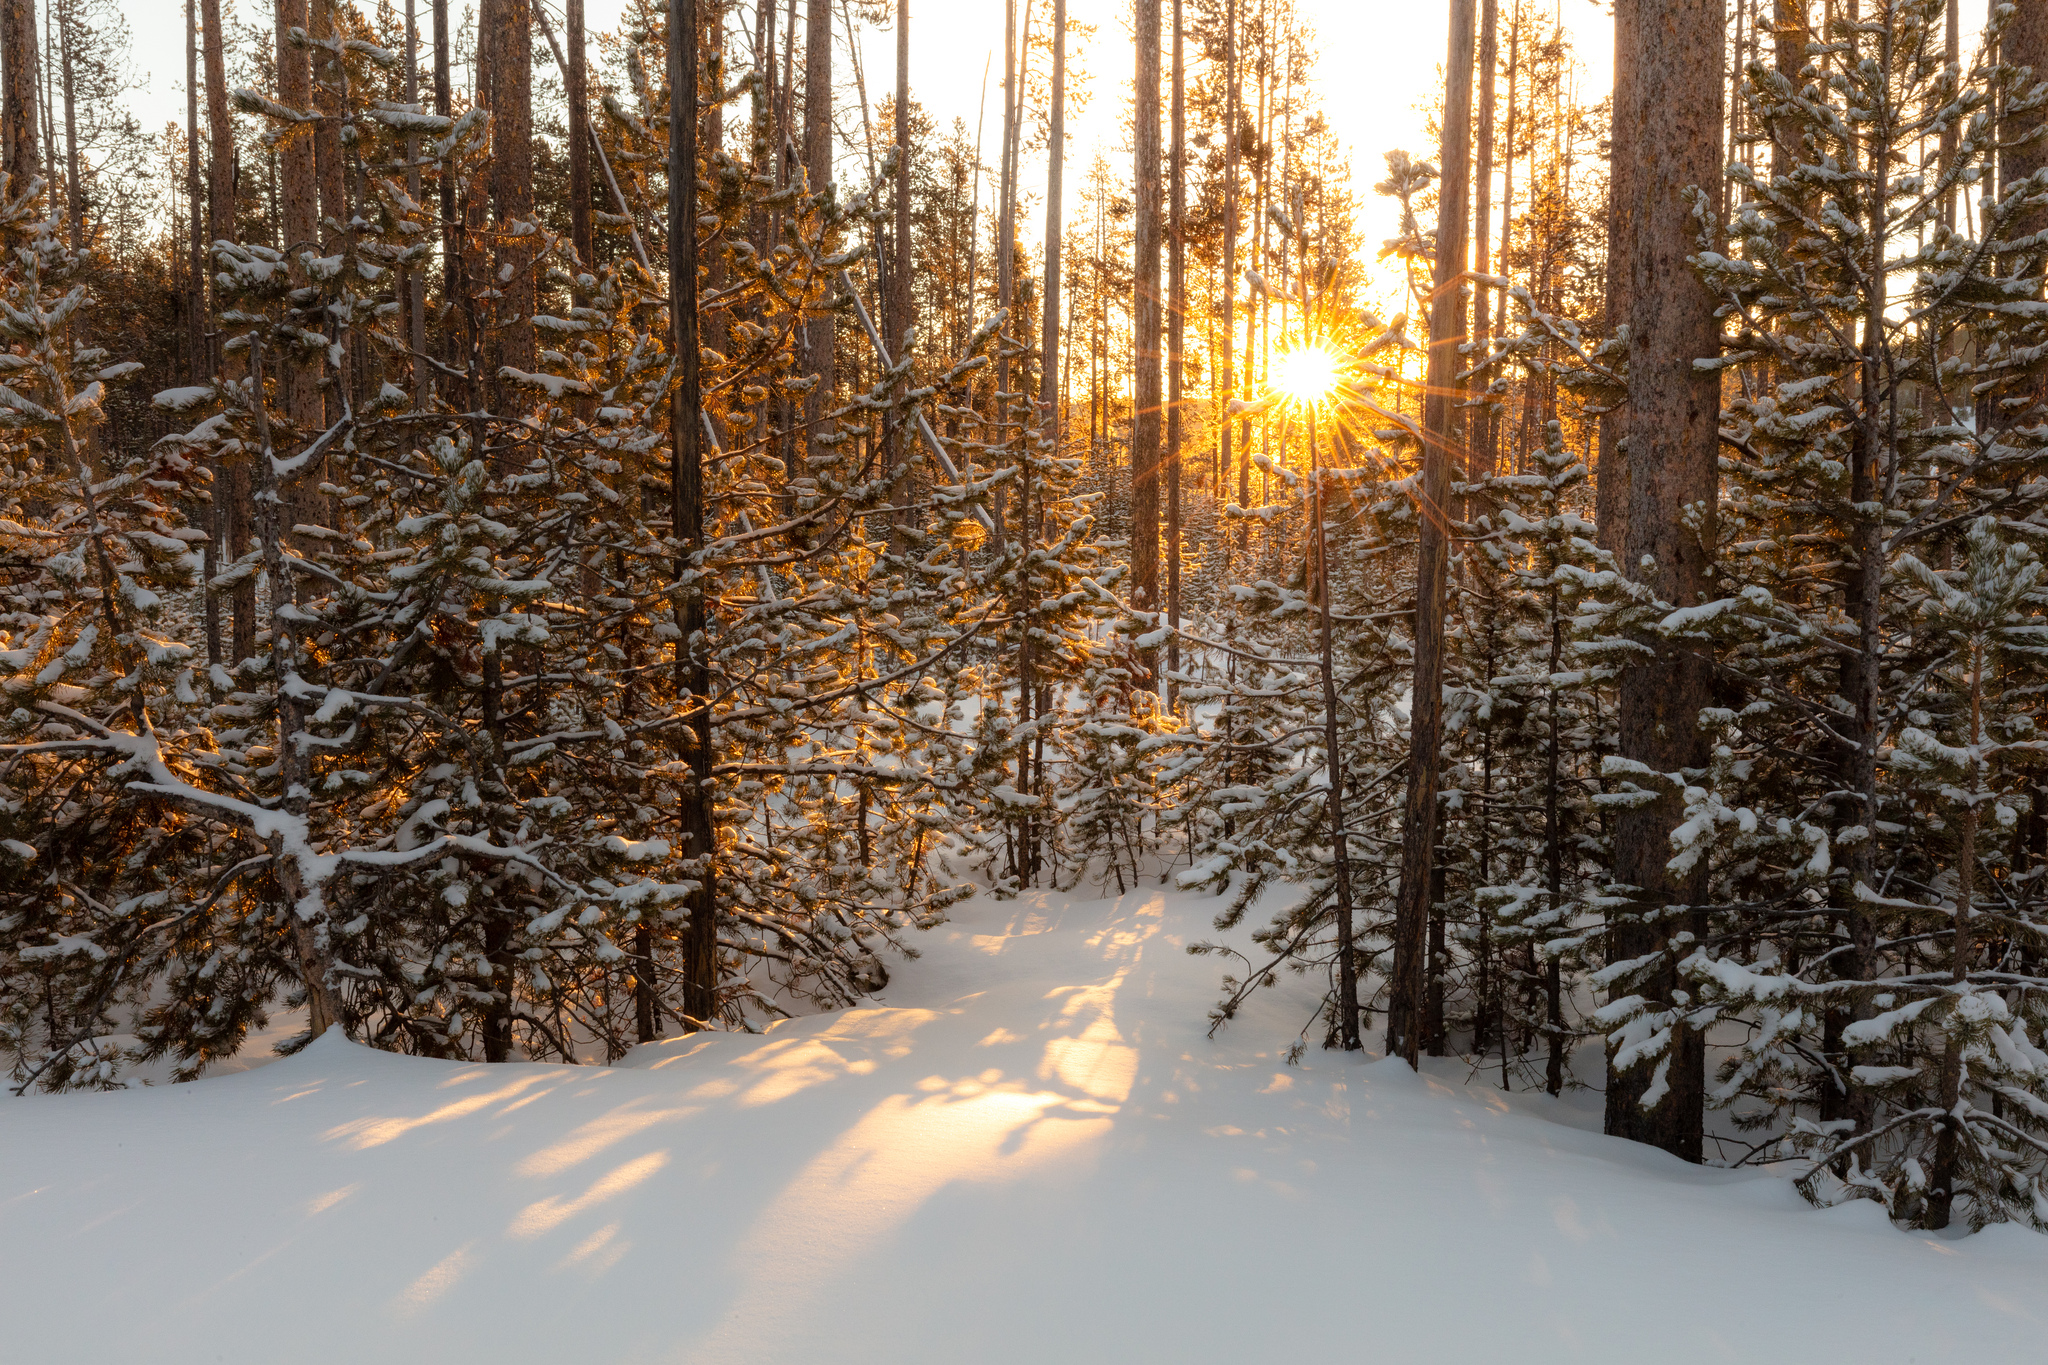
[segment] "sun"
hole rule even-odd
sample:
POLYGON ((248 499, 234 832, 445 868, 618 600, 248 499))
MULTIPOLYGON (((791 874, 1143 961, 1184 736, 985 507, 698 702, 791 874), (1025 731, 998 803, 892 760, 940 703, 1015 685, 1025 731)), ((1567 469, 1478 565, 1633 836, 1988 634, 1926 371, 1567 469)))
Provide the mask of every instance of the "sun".
POLYGON ((1322 346, 1310 345, 1284 352, 1275 358, 1271 387, 1299 403, 1314 403, 1325 397, 1336 385, 1339 379, 1337 357, 1322 346))

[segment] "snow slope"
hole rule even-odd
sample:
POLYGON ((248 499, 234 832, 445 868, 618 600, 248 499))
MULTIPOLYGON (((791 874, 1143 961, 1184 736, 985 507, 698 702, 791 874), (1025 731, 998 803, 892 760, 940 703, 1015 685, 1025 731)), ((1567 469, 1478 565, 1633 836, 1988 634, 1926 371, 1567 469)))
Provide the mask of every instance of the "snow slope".
POLYGON ((1214 1043, 1203 1037, 1217 966, 1180 948, 1206 934, 1218 900, 1146 890, 1112 901, 970 902, 900 973, 885 1006, 642 1048, 623 1067, 475 1066, 393 1057, 330 1040, 276 1064, 195 1084, 0 1104, 0 1360, 12 1363, 559 1362, 1247 1362, 1322 1359, 1466 1362, 2039 1359, 2048 1239, 2008 1228, 1957 1241, 1898 1234, 1871 1205, 1815 1213, 1778 1177, 1706 1171, 1548 1119, 1548 1102, 1414 1077, 1401 1067, 1314 1051, 1296 1068, 1280 1059, 1307 1010, 1299 993, 1259 1004, 1214 1043))

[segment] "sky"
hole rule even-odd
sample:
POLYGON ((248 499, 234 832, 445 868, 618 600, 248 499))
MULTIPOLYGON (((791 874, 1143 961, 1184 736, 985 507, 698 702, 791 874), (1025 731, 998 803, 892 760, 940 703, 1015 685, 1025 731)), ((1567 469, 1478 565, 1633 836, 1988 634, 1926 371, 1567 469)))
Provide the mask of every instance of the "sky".
MULTIPOLYGON (((1332 126, 1355 157, 1354 182, 1364 192, 1382 176, 1382 152, 1399 146, 1434 160, 1437 148, 1424 145, 1425 115, 1417 106, 1435 96, 1446 45, 1445 5, 1424 0, 1300 0, 1301 12, 1316 32, 1318 96, 1332 126)), ((946 124, 957 114, 972 128, 984 100, 983 75, 987 68, 985 161, 993 162, 1001 114, 1002 0, 911 0, 912 96, 946 124)), ((1089 93, 1086 109, 1069 119, 1069 166, 1086 166, 1099 148, 1115 165, 1129 158, 1117 123, 1135 58, 1129 41, 1131 0, 1069 0, 1069 18, 1096 27, 1091 38, 1070 47, 1069 60, 1084 70, 1089 93)), ((126 0, 124 9, 135 38, 135 67, 148 81, 130 100, 148 128, 184 118, 183 6, 175 0, 126 0)), ((1600 88, 1611 59, 1610 22, 1604 6, 1589 0, 1557 0, 1587 67, 1588 89, 1600 88)), ((861 64, 870 99, 879 102, 894 86, 894 36, 872 32, 864 38, 861 64)), ((587 22, 592 33, 614 26, 622 0, 586 0, 587 22)), ((1375 203, 1368 205, 1367 240, 1375 242, 1393 233, 1392 213, 1375 203)), ((1043 157, 1024 168, 1026 194, 1042 193, 1043 157)), ((263 0, 239 0, 244 14, 269 9, 263 0)), ((1050 0, 1035 0, 1037 25, 1045 23, 1050 0)), ((1170 35, 1171 0, 1166 0, 1163 28, 1170 35)), ((546 0, 559 25, 561 0, 546 0)), ((1039 237, 1042 222, 1034 222, 1026 239, 1039 237)), ((423 28, 428 4, 419 0, 423 28)), ((451 0, 457 14, 466 0, 451 0)))
MULTIPOLYGON (((1433 162, 1439 150, 1427 140, 1425 104, 1435 100, 1446 47, 1446 4, 1441 0, 1298 0, 1300 11, 1315 32, 1317 97, 1333 128, 1353 157, 1353 180, 1363 205, 1365 241, 1376 244, 1395 232, 1393 206, 1368 191, 1383 174, 1383 152, 1398 146, 1433 162)), ((999 130, 1003 0, 911 0, 912 96, 946 125, 957 114, 973 129, 979 109, 987 110, 984 162, 992 163, 999 130)), ((1089 92, 1085 109, 1069 118, 1068 165, 1085 168, 1098 149, 1115 165, 1129 165, 1118 124, 1134 61, 1130 38, 1131 0, 1069 0, 1069 18, 1095 27, 1094 35, 1068 52, 1089 92)), ((130 99, 149 128, 184 117, 183 6, 175 0, 125 0, 124 8, 135 38, 135 66, 148 80, 130 99)), ((1592 98, 1610 81, 1613 21, 1600 0, 1551 0, 1556 18, 1570 33, 1583 70, 1579 86, 1592 98)), ((861 68, 870 100, 878 102, 894 89, 894 36, 870 31, 862 40, 861 68)), ((592 34, 615 26, 622 0, 586 0, 587 22, 592 34)), ((1023 168, 1025 195, 1041 194, 1045 169, 1041 156, 1023 168)), ((1984 0, 1964 0, 1963 25, 1966 36, 1983 23, 1984 0)), ((269 9, 265 0, 238 0, 243 13, 269 9)), ((1034 0, 1040 25, 1049 11, 1049 0, 1034 0)), ((562 0, 544 0, 559 23, 562 0)), ((1025 233, 1033 241, 1043 232, 1040 218, 1025 233)), ((1171 0, 1165 0, 1164 30, 1170 35, 1171 0)), ((838 75, 847 75, 842 43, 838 75)), ((426 21, 427 0, 419 0, 422 26, 426 21)), ((470 0, 450 0, 457 14, 470 0)))

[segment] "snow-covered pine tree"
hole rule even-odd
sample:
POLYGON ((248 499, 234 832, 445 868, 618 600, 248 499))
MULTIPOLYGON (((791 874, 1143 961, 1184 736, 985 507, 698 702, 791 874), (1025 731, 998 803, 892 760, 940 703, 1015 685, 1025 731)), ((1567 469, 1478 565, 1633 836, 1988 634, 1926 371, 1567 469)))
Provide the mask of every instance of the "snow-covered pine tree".
MULTIPOLYGON (((2035 1219, 2041 1149, 2030 1130, 2041 1077, 2026 1033, 2037 989, 2037 851, 2008 832, 1997 855, 1989 832, 2032 801, 2010 766, 2031 745, 2033 693, 2023 684, 2003 706, 1983 707, 1985 661, 2030 648, 2035 568, 2017 541, 2042 535, 2044 416, 2035 405, 2044 323, 2038 304, 2044 241, 2010 230, 2048 197, 2048 177, 2032 175, 1989 190, 2011 126, 2001 115, 2048 101, 2048 85, 1994 60, 1956 72, 1943 59, 1940 0, 1894 0, 1859 21, 1838 20, 1797 77, 1752 66, 1744 96, 1790 164, 1732 169, 1738 204, 1725 253, 1705 230, 1696 268, 1721 299, 1730 330, 1716 601, 1669 613, 1656 629, 1718 659, 1724 696, 1701 718, 1714 743, 1703 772, 1621 775, 1681 787, 1688 817, 1674 834, 1674 866, 1709 868, 1716 913, 1681 965, 1698 996, 1675 1006, 1741 1031, 1711 1097, 1759 1136, 1756 1150, 1799 1147, 1814 1161, 1802 1186, 1815 1200, 1876 1197, 1901 1221, 1943 1227, 1960 1199, 1971 1221, 2035 1219), (1975 230, 1944 221, 1944 199, 1976 189, 1975 230), (1951 129, 1954 158, 1917 157, 1951 129), (1972 937, 1979 906, 1999 936, 1972 937)), ((1645 1060, 1659 1052, 1659 1011, 1639 1001, 1602 1012, 1645 1060)), ((1984 49, 1992 53, 2010 7, 1994 7, 1984 49)))

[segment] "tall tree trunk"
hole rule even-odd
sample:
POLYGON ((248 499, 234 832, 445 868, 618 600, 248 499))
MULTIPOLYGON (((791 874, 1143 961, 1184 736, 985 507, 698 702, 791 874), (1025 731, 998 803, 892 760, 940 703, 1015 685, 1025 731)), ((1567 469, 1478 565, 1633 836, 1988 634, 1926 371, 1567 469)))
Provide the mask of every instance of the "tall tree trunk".
POLYGON ((1060 347, 1060 315, 1062 288, 1062 237, 1066 70, 1066 0, 1053 0, 1053 60, 1050 102, 1044 258, 1044 275, 1041 354, 1043 358, 1040 399, 1041 415, 1048 437, 1056 442, 1060 426, 1057 377, 1060 347))
POLYGON ((0 0, 0 165, 14 178, 10 193, 17 194, 42 171, 38 113, 38 35, 34 0, 0 0))
MULTIPOLYGON (((1216 420, 1219 426, 1219 472, 1216 496, 1219 503, 1229 496, 1228 482, 1233 463, 1233 428, 1227 414, 1236 386, 1234 327, 1237 274, 1237 241, 1240 231, 1239 221, 1240 109, 1237 61, 1237 0, 1226 0, 1224 41, 1225 175, 1223 192, 1222 339, 1220 396, 1216 420)), ((1219 532, 1220 549, 1229 556, 1228 534, 1219 532)))
MULTIPOLYGON (((1714 185, 1721 171, 1723 0, 1670 0, 1662 5, 1637 4, 1633 22, 1618 33, 1617 68, 1632 72, 1634 97, 1624 111, 1624 140, 1635 152, 1628 197, 1633 213, 1625 241, 1630 335, 1629 483, 1623 568, 1676 606, 1692 606, 1707 587, 1713 543, 1718 449, 1719 377, 1693 363, 1718 354, 1719 332, 1712 299, 1686 266, 1694 242, 1686 190, 1714 185), (1703 526, 1688 525, 1688 508, 1706 512, 1703 526)), ((1654 659, 1623 671, 1619 691, 1620 753, 1663 774, 1705 762, 1696 717, 1708 699, 1711 676, 1705 660, 1658 642, 1654 659)), ((1648 1067, 1608 1077, 1605 1126, 1607 1133, 1648 1142, 1696 1163, 1703 1156, 1704 1048, 1700 1034, 1681 1025, 1674 1034, 1660 1103, 1643 1107, 1655 1075, 1648 1067)), ((1614 823, 1615 877, 1633 888, 1642 910, 1704 901, 1704 869, 1680 883, 1665 869, 1680 802, 1668 794, 1651 804, 1621 812, 1614 823)), ((1675 921, 1665 914, 1649 925, 1623 920, 1609 934, 1612 960, 1654 954, 1677 929, 1701 930, 1698 910, 1675 921)), ((1679 983, 1668 965, 1645 984, 1616 988, 1669 1002, 1679 983)))
MULTIPOLYGON (((830 0, 808 0, 805 35, 804 110, 804 163, 811 193, 822 193, 832 179, 832 20, 830 0)), ((831 405, 835 377, 834 320, 828 316, 811 319, 806 325, 805 368, 818 379, 814 388, 805 396, 804 413, 807 449, 823 451, 816 443, 824 434, 824 418, 831 405)))
POLYGON ((585 0, 566 0, 567 69, 565 73, 570 208, 572 242, 582 270, 595 269, 591 170, 590 165, 591 141, 585 24, 585 0))
MULTIPOLYGON (((225 45, 220 0, 201 0, 202 40, 209 141, 209 235, 214 240, 238 240, 235 207, 236 151, 228 112, 225 79, 225 45)), ((249 488, 246 462, 238 461, 217 470, 209 516, 207 553, 216 557, 224 545, 223 539, 237 518, 236 507, 245 533, 240 547, 224 542, 231 558, 245 552, 249 488)), ((208 591, 209 664, 222 662, 219 640, 219 600, 208 591)), ((226 355, 213 356, 215 365, 228 373, 226 355)), ((210 562, 206 567, 210 580, 218 566, 210 562)))
POLYGON ((1446 603, 1450 464, 1460 452, 1458 368, 1464 327, 1463 288, 1466 268, 1474 26, 1473 0, 1451 0, 1441 150, 1442 177, 1423 422, 1424 434, 1418 513, 1419 530, 1410 745, 1387 1031, 1387 1053, 1415 1065, 1426 1027, 1424 965, 1435 851, 1442 719, 1443 646, 1446 603))
MULTIPOLYGON (((1142 612, 1157 612, 1161 606, 1159 583, 1159 477, 1161 457, 1161 362, 1162 326, 1160 289, 1161 239, 1160 0, 1135 0, 1135 123, 1134 268, 1132 298, 1135 361, 1131 461, 1131 560, 1134 580, 1133 605, 1142 612)), ((1140 657, 1146 687, 1157 688, 1156 650, 1144 650, 1140 657)))
MULTIPOLYGON (((1477 77, 1479 84, 1477 159, 1474 178, 1476 198, 1473 242, 1475 274, 1489 274, 1488 248, 1490 235, 1495 126, 1495 96, 1497 60, 1498 0, 1482 0, 1477 77)), ((1475 482, 1494 473, 1492 433, 1494 418, 1491 406, 1472 410, 1466 464, 1468 481, 1475 482)), ((1483 354, 1491 339, 1490 312, 1495 294, 1489 289, 1475 289, 1473 303, 1473 331, 1479 352, 1483 354)), ((1505 270, 1504 256, 1499 265, 1505 270)))
MULTIPOLYGON (((1606 310, 1610 326, 1617 328, 1629 319, 1629 248, 1636 212, 1634 118, 1636 91, 1634 31, 1639 0, 1614 0, 1615 31, 1610 139, 1610 184, 1607 211, 1606 310)), ((1596 537, 1601 546, 1625 558, 1630 495, 1627 435, 1630 407, 1625 404, 1602 416, 1598 428, 1599 453, 1596 467, 1595 498, 1596 537)))
MULTIPOLYGON (((70 9, 75 0, 67 0, 66 6, 55 14, 62 47, 62 87, 65 119, 66 205, 70 245, 75 251, 83 247, 84 200, 77 119, 76 74, 73 58, 73 37, 76 20, 70 9)), ((195 39, 192 30, 197 19, 191 14, 188 0, 188 106, 192 100, 189 91, 195 75, 192 58, 195 39)), ((188 107, 188 142, 193 142, 196 121, 188 107)), ((195 142, 188 154, 197 156, 195 142)))
MULTIPOLYGON (((301 288, 308 284, 300 253, 318 248, 318 198, 313 139, 297 137, 284 144, 279 152, 281 189, 282 243, 289 260, 291 282, 301 288)), ((308 0, 275 0, 277 84, 281 103, 301 111, 314 106, 311 69, 307 51, 290 40, 291 29, 309 30, 308 0)), ((287 414, 297 432, 311 433, 320 429, 323 407, 319 386, 321 361, 317 357, 283 368, 287 414)))
POLYGON ((235 197, 237 154, 227 103, 225 68, 225 45, 221 14, 221 0, 201 0, 202 41, 209 144, 209 233, 214 240, 236 240, 239 236, 236 226, 235 197))
MULTIPOLYGON (((398 272, 404 304, 408 344, 412 352, 410 364, 415 406, 426 408, 431 390, 426 365, 425 292, 423 275, 417 267, 406 266, 398 272)), ((404 99, 408 105, 418 105, 418 29, 416 0, 405 0, 404 99)), ((418 205, 422 192, 422 178, 417 164, 419 143, 417 137, 408 137, 405 144, 408 167, 406 183, 408 197, 418 205)))
MULTIPOLYGON (((185 0, 187 115, 187 155, 186 178, 189 227, 190 280, 187 306, 189 378, 191 384, 205 383, 210 373, 205 324, 205 215, 202 210, 198 123, 198 45, 195 0, 185 0)), ((62 35, 62 85, 68 148, 75 148, 76 131, 72 45, 67 24, 62 35)), ((69 226, 72 248, 80 246, 80 221, 74 210, 69 226)), ((76 205, 76 195, 66 196, 76 205)))
MULTIPOLYGON (((700 402, 696 222, 698 0, 669 0, 669 79, 671 88, 668 204, 671 343, 677 362, 677 385, 670 402, 672 530, 683 554, 675 569, 681 579, 706 543, 706 502, 699 436, 700 402)), ((682 795, 680 821, 699 886, 689 899, 690 920, 682 939, 683 1014, 686 1032, 711 1027, 717 1012, 717 931, 712 776, 712 695, 706 643, 707 611, 702 586, 694 584, 684 592, 678 657, 680 702, 687 710, 685 745, 692 776, 682 795)), ((813 0, 808 38, 829 45, 829 9, 813 0)), ((809 86, 807 102, 829 87, 829 54, 826 84, 809 86)), ((813 57, 806 77, 815 73, 819 64, 813 57)))
MULTIPOLYGON (((324 49, 314 49, 311 54, 313 77, 313 104, 324 117, 313 129, 313 149, 319 200, 319 234, 323 251, 333 253, 337 248, 352 214, 347 192, 345 159, 339 136, 339 123, 343 108, 341 86, 346 77, 341 65, 324 49)), ((336 0, 311 0, 312 37, 325 42, 334 42, 342 36, 336 0)), ((334 403, 334 416, 339 416, 339 403, 334 403)))
MULTIPOLYGON (((894 226, 890 341, 899 363, 910 353, 916 322, 915 296, 911 280, 914 268, 911 211, 910 0, 898 0, 894 140, 897 157, 894 192, 894 226)), ((912 484, 912 441, 909 429, 899 420, 894 425, 891 455, 895 467, 893 500, 902 510, 896 515, 897 526, 907 529, 915 524, 917 514, 910 509, 915 499, 912 484)), ((1057 153, 1055 149, 1050 195, 1055 206, 1058 198, 1057 153)), ((1049 271, 1056 272, 1056 262, 1049 258, 1049 271)), ((1056 275, 1048 275, 1056 286, 1056 275)))
MULTIPOLYGON (((531 0, 496 0, 496 27, 492 68, 492 203, 500 234, 493 268, 501 278, 509 265, 512 272, 499 303, 498 363, 531 373, 538 364, 533 318, 536 308, 532 237, 507 237, 503 231, 512 221, 530 219, 534 213, 531 75, 531 0)), ((508 385, 499 388, 500 407, 523 405, 516 388, 508 385)))
MULTIPOLYGON (((1173 0, 1171 117, 1172 141, 1170 161, 1171 199, 1168 233, 1167 460, 1167 583, 1166 604, 1169 624, 1176 630, 1167 640, 1167 666, 1170 673, 1179 669, 1179 643, 1182 512, 1182 395, 1184 379, 1185 314, 1185 230, 1186 200, 1183 0, 1173 0)), ((1171 681, 1163 690, 1169 707, 1175 703, 1177 688, 1171 681)))

